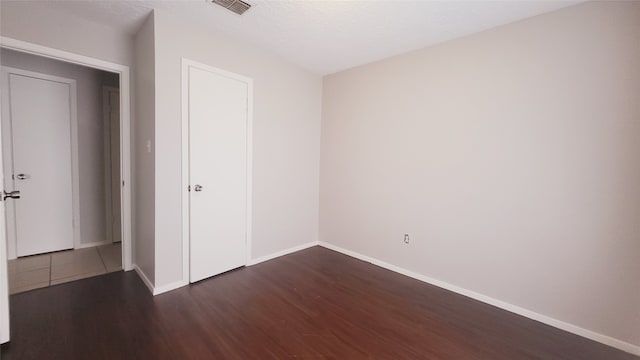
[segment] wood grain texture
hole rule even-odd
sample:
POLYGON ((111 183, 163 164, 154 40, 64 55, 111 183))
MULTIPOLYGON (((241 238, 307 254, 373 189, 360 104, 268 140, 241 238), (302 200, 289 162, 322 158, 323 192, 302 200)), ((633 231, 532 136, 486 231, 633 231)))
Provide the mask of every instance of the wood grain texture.
POLYGON ((121 272, 15 295, 11 297, 12 342, 2 346, 2 359, 335 359, 589 359, 640 359, 632 355, 372 265, 320 247, 315 247, 247 268, 236 270, 153 298, 134 272, 121 272))

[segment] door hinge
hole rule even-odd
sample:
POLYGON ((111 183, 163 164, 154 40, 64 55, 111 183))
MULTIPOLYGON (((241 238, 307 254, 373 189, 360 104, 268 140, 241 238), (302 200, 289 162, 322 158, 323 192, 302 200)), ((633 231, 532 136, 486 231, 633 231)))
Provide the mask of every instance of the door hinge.
POLYGON ((122 180, 122 187, 125 187, 125 182, 126 181, 122 180))
POLYGON ((191 187, 192 186, 188 185, 188 192, 191 192, 191 187))

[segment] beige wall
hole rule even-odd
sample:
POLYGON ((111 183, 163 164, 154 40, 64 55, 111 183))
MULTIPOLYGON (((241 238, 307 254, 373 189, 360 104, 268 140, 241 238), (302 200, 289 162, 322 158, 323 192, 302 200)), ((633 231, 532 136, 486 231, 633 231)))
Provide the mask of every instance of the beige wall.
POLYGON ((0 1, 0 35, 53 48, 120 64, 130 66, 133 60, 132 37, 124 32, 119 32, 111 28, 75 17, 43 6, 38 1, 0 1))
POLYGON ((102 242, 106 240, 105 187, 104 131, 103 107, 102 103, 103 71, 97 70, 33 55, 2 49, 0 53, 0 61, 2 65, 76 80, 77 92, 78 150, 80 223, 80 239, 83 244, 102 242))
POLYGON ((640 3, 634 2, 587 3, 329 76, 324 79, 321 160, 320 240, 632 344, 640 344, 640 3), (403 245, 403 233, 411 234, 411 244, 403 245))
POLYGON ((254 80, 253 166, 253 236, 252 257, 257 258, 299 245, 317 240, 318 228, 318 203, 321 78, 291 65, 268 53, 249 45, 172 18, 168 12, 155 11, 156 45, 156 169, 155 231, 156 245, 156 286, 171 284, 182 280, 181 185, 181 57, 196 61, 249 77, 254 80))
POLYGON ((322 93, 321 79, 254 47, 176 20, 162 11, 146 23, 134 39, 129 35, 27 2, 0 2, 0 35, 135 67, 132 73, 137 99, 132 140, 134 159, 134 261, 157 287, 182 279, 180 176, 180 57, 189 58, 255 79, 253 254, 256 258, 317 239, 320 207, 320 240, 630 343, 640 345, 640 186, 640 70, 640 3, 588 3, 326 77, 322 93), (411 245, 401 243, 404 232, 411 233, 411 245), (322 97, 322 143, 320 148, 320 106, 322 97))
POLYGON ((156 82, 155 61, 155 50, 154 17, 150 15, 134 38, 135 50, 134 95, 137 100, 132 145, 134 188, 133 198, 134 208, 133 212, 134 254, 134 262, 145 275, 153 285, 155 281, 155 118, 156 114, 155 89, 156 82))

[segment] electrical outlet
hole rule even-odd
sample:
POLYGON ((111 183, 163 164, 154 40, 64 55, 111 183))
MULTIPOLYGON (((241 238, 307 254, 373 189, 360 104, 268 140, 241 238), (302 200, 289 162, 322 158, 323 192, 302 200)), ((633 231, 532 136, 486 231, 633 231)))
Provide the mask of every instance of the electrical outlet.
POLYGON ((409 244, 410 240, 409 234, 404 234, 404 242, 405 244, 409 244))

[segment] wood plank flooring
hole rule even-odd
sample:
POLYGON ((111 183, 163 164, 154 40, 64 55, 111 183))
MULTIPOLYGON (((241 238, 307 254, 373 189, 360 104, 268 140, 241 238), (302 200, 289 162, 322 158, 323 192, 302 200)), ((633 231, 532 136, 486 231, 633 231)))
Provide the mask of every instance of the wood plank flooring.
POLYGON ((2 359, 110 359, 465 359, 580 359, 640 359, 623 352, 418 281, 320 247, 315 247, 254 266, 233 271, 153 298, 134 272, 120 272, 11 296, 12 342, 2 346, 2 359))

